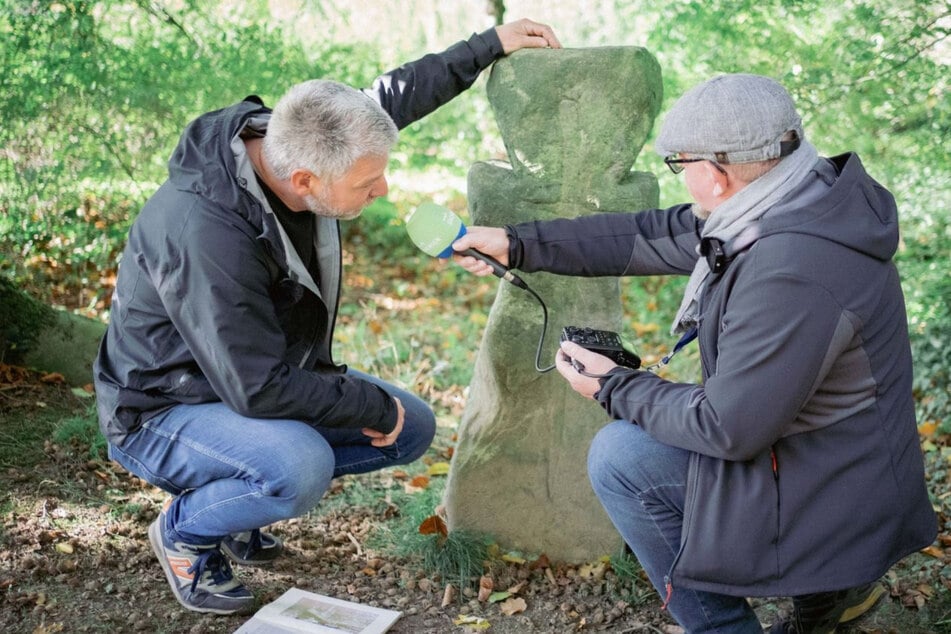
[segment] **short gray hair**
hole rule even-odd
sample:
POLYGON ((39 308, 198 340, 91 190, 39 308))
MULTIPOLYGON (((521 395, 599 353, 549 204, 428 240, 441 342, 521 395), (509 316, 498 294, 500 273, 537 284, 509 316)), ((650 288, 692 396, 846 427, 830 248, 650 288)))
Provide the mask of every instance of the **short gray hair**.
POLYGON ((293 86, 278 102, 272 112, 263 146, 263 151, 269 166, 276 176, 283 180, 288 180, 294 170, 305 169, 320 177, 335 180, 350 170, 357 160, 365 156, 386 157, 397 140, 398 131, 394 122, 378 103, 354 88, 330 80, 311 80, 293 86))

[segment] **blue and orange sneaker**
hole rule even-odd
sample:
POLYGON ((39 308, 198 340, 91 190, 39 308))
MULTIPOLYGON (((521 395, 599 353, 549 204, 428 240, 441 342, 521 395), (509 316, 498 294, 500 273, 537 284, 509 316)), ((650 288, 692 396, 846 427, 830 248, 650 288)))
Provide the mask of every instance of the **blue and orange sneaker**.
POLYGON ((182 606, 192 611, 220 614, 232 614, 247 610, 254 602, 254 596, 234 576, 229 562, 217 544, 197 545, 174 542, 168 537, 165 509, 149 527, 148 534, 152 547, 160 562, 176 598, 182 606))

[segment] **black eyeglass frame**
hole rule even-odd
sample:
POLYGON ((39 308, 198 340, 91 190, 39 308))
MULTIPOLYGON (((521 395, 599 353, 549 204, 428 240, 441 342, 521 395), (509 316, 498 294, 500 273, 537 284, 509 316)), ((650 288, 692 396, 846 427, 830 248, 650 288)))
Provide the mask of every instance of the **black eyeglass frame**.
POLYGON ((663 159, 665 163, 674 174, 680 174, 685 169, 684 164, 697 162, 708 161, 719 171, 723 174, 727 174, 726 170, 719 164, 717 162, 710 159, 700 158, 677 158, 673 156, 668 156, 663 159))

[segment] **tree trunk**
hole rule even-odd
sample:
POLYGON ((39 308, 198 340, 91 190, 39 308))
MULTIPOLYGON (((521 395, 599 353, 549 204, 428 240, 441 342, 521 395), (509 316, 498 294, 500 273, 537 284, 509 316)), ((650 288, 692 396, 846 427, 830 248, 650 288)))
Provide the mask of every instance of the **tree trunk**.
POLYGON ((56 372, 62 374, 70 385, 81 386, 92 382, 92 365, 101 339, 107 327, 101 322, 52 308, 35 300, 18 289, 8 280, 0 279, 0 362, 25 366, 48 372, 56 372))

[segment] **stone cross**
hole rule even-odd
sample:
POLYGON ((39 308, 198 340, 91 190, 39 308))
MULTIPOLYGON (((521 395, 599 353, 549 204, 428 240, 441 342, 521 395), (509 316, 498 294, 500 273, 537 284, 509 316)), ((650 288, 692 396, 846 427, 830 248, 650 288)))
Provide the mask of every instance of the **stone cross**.
MULTIPOLYGON (((501 281, 478 354, 444 498, 449 527, 490 535, 503 548, 546 554, 552 560, 580 563, 619 552, 622 542, 593 493, 586 472, 586 451, 595 433, 610 419, 596 403, 575 393, 557 372, 540 373, 535 370, 536 348, 542 326, 542 310, 531 294, 501 281)), ((658 206, 658 187, 653 175, 630 171, 660 108, 662 89, 659 65, 650 53, 639 47, 605 47, 582 49, 525 49, 495 63, 486 87, 506 148, 509 162, 480 162, 472 166, 468 178, 469 209, 473 224, 499 226, 538 219, 567 218, 602 212, 632 211, 658 206)), ((552 365, 562 327, 570 324, 623 332, 618 278, 577 278, 538 273, 519 275, 548 304, 549 324, 540 365, 552 365)))

